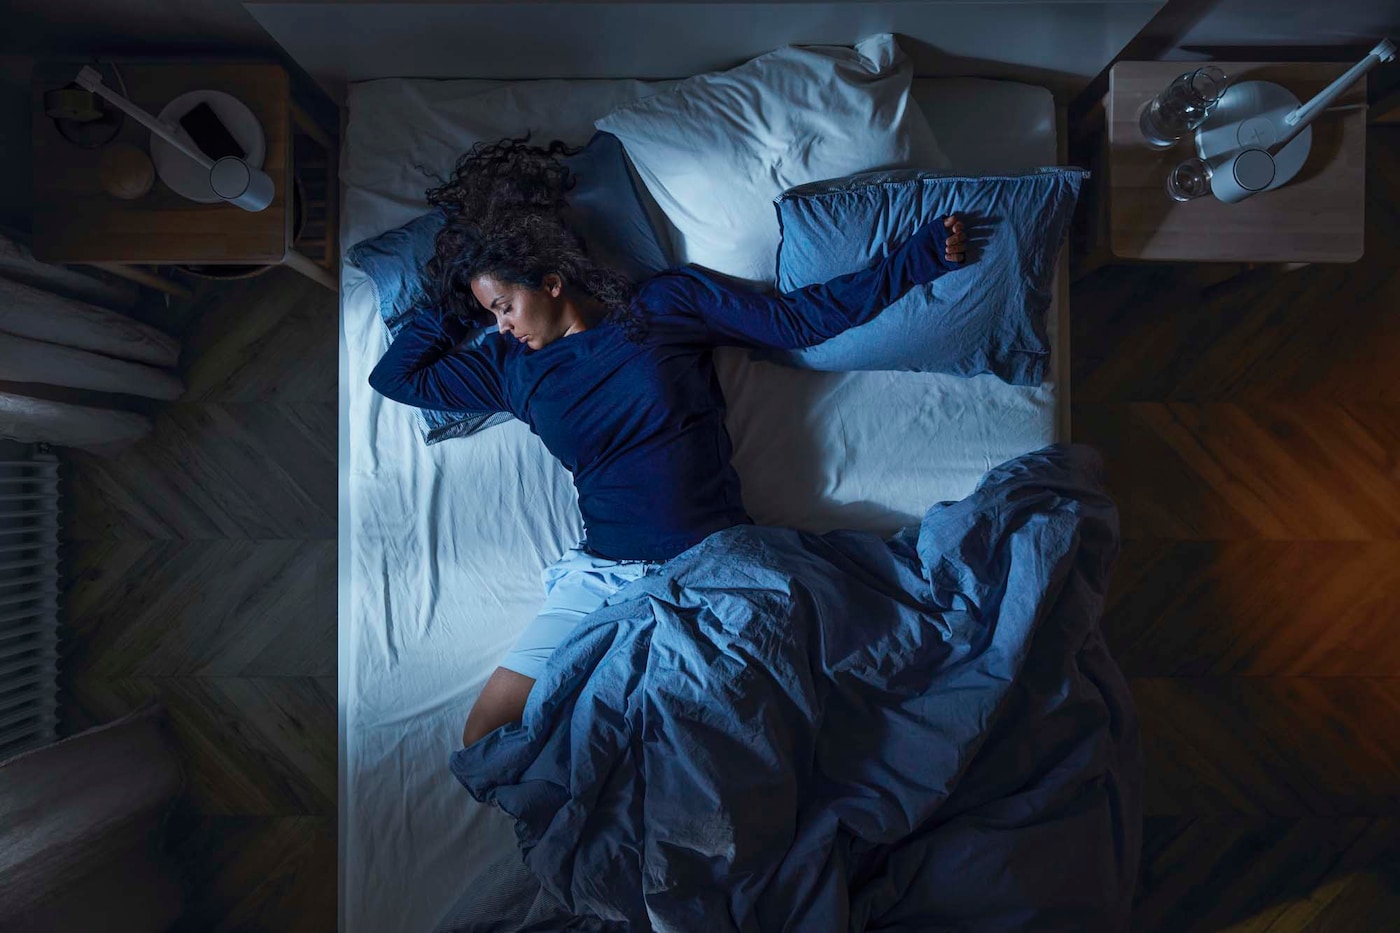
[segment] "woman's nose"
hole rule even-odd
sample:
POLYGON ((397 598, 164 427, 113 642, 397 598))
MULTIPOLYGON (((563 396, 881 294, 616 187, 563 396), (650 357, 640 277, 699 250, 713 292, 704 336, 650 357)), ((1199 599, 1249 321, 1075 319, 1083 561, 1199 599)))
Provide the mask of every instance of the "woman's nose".
POLYGON ((513 331, 513 325, 508 322, 504 317, 498 319, 498 332, 502 334, 506 334, 513 331))

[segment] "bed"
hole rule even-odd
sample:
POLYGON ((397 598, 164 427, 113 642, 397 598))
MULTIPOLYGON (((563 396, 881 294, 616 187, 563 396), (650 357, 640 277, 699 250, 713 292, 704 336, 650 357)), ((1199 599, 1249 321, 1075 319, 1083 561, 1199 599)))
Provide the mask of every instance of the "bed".
MULTIPOLYGON (((358 269, 342 269, 341 502, 340 520, 341 928, 350 931, 435 929, 467 889, 490 885, 480 875, 516 845, 509 819, 467 797, 445 766, 473 697, 539 605, 539 571, 579 540, 581 528, 570 478, 522 423, 507 423, 467 439, 424 447, 409 410, 374 395, 365 379, 386 346, 371 287, 358 269)), ((963 498, 991 466, 1067 436, 1068 387, 1064 379, 1068 310, 1062 266, 1049 319, 1053 349, 1049 379, 1039 386, 1015 387, 988 376, 969 379, 919 373, 814 373, 750 361, 743 353, 722 351, 717 358, 746 506, 757 522, 815 531, 851 528, 889 533, 918 519, 930 502, 963 498)), ((427 181, 414 165, 444 166, 476 138, 453 121, 457 105, 503 81, 386 79, 351 86, 343 153, 342 249, 417 216, 427 181)), ((1044 88, 1003 80, 915 79, 914 94, 956 171, 984 174, 1060 163, 1055 102, 1044 88)), ((590 136, 592 120, 618 103, 649 91, 640 81, 561 81, 557 105, 532 115, 542 136, 580 143, 590 136)))

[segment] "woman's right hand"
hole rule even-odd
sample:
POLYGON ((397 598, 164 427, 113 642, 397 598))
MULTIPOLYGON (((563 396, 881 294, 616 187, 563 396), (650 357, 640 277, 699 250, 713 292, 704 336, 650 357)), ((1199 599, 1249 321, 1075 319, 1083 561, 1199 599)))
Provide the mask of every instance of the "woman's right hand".
POLYGON ((949 214, 942 221, 945 232, 945 237, 943 257, 946 262, 958 264, 964 262, 966 257, 967 242, 963 223, 956 214, 949 214))

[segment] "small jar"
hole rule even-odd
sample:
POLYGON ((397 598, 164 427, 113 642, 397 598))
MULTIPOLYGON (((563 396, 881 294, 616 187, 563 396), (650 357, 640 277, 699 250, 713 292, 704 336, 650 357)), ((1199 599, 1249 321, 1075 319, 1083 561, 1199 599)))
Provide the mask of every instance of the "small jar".
POLYGON ((1198 158, 1190 158, 1177 165, 1169 172, 1166 183, 1167 192, 1172 199, 1183 202, 1211 194, 1212 169, 1208 163, 1198 158))
POLYGON ((108 194, 118 199, 133 200, 143 197, 151 190, 155 179, 154 167, 146 153, 134 146, 122 143, 109 145, 104 151, 99 162, 99 179, 102 189, 108 194))

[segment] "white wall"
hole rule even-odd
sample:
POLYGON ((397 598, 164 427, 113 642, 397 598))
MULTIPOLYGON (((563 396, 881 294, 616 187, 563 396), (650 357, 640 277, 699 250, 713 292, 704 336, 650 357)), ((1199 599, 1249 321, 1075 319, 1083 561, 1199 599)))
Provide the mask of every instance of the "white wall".
POLYGON ((37 55, 136 52, 159 53, 214 51, 233 54, 277 52, 277 45, 236 0, 7 0, 0 37, 0 52, 37 55))
POLYGON ((1183 36, 1173 57, 1190 57, 1192 47, 1215 46, 1346 46, 1373 45, 1382 37, 1400 40, 1400 0, 1217 0, 1208 14, 1183 36))
POLYGON ((335 95, 345 82, 383 77, 566 78, 675 78, 727 67, 786 44, 848 43, 872 33, 893 32, 909 39, 904 45, 918 75, 975 75, 1012 78, 1045 85, 1061 96, 1073 94, 1093 77, 1161 7, 1163 0, 877 0, 844 3, 759 0, 732 3, 713 0, 566 2, 354 2, 330 3, 313 0, 258 0, 247 3, 251 12, 301 65, 335 95))

